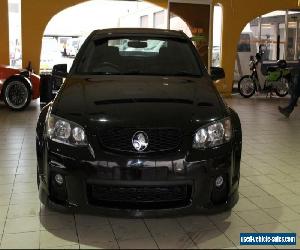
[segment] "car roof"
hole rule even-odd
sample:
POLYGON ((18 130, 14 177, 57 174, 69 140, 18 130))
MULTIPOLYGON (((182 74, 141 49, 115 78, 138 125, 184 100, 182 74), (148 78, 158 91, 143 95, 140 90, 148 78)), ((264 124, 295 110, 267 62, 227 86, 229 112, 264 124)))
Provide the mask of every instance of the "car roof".
POLYGON ((101 35, 101 36, 105 35, 109 36, 122 35, 136 35, 155 36, 174 37, 181 38, 185 39, 188 38, 183 31, 169 30, 165 29, 145 28, 113 28, 109 29, 105 29, 97 30, 93 31, 92 35, 101 35))

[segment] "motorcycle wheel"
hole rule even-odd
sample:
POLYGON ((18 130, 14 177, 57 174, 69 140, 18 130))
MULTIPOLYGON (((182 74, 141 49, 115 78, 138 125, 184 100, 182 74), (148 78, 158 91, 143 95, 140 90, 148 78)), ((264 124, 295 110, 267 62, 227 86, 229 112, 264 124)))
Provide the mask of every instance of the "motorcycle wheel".
POLYGON ((275 88, 275 92, 277 96, 281 97, 285 97, 288 93, 289 92, 289 88, 287 79, 283 78, 281 84, 275 88))
POLYGON ((249 98, 255 93, 256 89, 255 84, 252 77, 249 75, 245 75, 239 80, 238 85, 238 90, 241 96, 246 97, 244 98, 249 98))
POLYGON ((3 98, 6 105, 11 109, 15 111, 20 111, 26 108, 29 104, 31 100, 31 90, 27 83, 21 78, 15 78, 10 80, 9 80, 4 84, 3 91, 3 98))

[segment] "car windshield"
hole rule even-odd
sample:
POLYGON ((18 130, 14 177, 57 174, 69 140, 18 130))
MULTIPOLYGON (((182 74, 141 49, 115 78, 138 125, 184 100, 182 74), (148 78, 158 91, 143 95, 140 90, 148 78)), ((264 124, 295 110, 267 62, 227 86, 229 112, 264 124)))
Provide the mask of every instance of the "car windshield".
POLYGON ((78 64, 76 72, 78 74, 109 75, 149 75, 172 76, 201 76, 201 70, 197 58, 192 50, 191 43, 185 40, 177 39, 129 37, 123 37, 125 38, 99 39, 91 40, 78 64))

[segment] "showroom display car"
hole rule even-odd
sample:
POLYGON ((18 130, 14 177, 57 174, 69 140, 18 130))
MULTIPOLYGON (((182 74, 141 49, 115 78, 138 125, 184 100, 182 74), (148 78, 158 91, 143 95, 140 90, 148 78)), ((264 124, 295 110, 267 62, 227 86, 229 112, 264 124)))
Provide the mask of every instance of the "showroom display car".
POLYGON ((0 65, 0 100, 5 102, 8 107, 13 110, 18 111, 25 109, 29 105, 30 101, 39 98, 40 94, 40 76, 34 74, 30 68, 30 64, 27 69, 18 69, 8 66, 0 65))
POLYGON ((126 212, 132 215, 142 215, 189 211, 219 211, 232 208, 238 199, 238 193, 242 140, 241 124, 237 113, 225 104, 213 84, 213 80, 224 78, 224 71, 220 68, 212 68, 210 76, 201 62, 196 49, 191 41, 183 32, 166 30, 148 29, 110 29, 94 31, 86 40, 76 57, 68 74, 65 65, 56 65, 53 70, 54 75, 67 78, 54 100, 44 107, 38 119, 36 140, 37 160, 37 180, 41 202, 47 206, 59 209, 68 209, 73 208, 92 211, 126 212))

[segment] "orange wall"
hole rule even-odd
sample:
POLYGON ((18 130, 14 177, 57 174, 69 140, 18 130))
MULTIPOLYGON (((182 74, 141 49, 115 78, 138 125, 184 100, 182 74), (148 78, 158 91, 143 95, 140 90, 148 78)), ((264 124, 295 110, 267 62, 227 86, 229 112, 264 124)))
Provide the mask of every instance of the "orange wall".
POLYGON ((1 27, 0 45, 0 64, 9 64, 9 33, 8 14, 8 4, 7 0, 0 0, 0 23, 1 27))
POLYGON ((201 57, 203 63, 208 67, 208 48, 210 17, 210 6, 208 5, 193 4, 179 3, 170 3, 170 11, 176 15, 181 17, 187 24, 192 32, 193 36, 199 35, 199 28, 201 28, 201 34, 205 36, 206 40, 196 42, 196 46, 199 53, 201 57), (201 18, 198 17, 201 16, 201 18))

